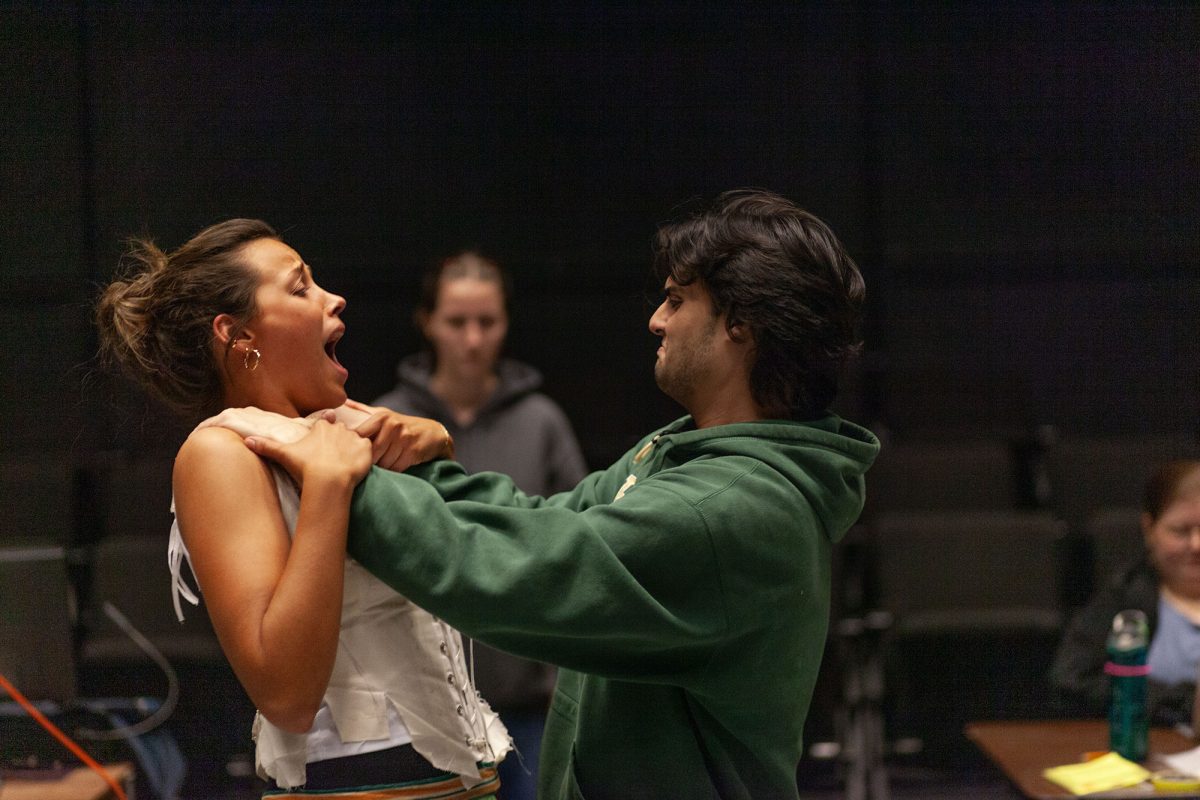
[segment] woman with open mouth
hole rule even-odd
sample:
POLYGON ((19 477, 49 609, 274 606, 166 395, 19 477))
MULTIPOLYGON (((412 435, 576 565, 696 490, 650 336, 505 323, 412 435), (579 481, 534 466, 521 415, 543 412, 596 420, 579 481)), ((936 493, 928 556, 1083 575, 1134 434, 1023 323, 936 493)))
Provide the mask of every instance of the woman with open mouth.
POLYGON ((260 220, 233 219, 204 229, 179 248, 166 254, 149 241, 135 241, 127 259, 134 269, 106 287, 96 306, 102 351, 149 391, 198 425, 179 450, 173 476, 175 521, 169 543, 176 613, 182 618, 181 597, 197 604, 197 596, 182 578, 182 561, 188 560, 224 652, 258 711, 253 727, 258 775, 268 782, 264 796, 348 798, 371 792, 371 798, 476 798, 493 796, 499 786, 495 768, 512 744, 501 722, 472 687, 459 633, 409 602, 344 555, 351 493, 373 464, 398 471, 421 461, 452 455, 453 444, 443 425, 349 402, 344 388, 348 373, 335 356, 346 300, 322 288, 301 256, 260 220), (285 472, 256 457, 243 442, 250 435, 296 440, 311 429, 319 433, 305 440, 316 458, 297 484, 285 472))

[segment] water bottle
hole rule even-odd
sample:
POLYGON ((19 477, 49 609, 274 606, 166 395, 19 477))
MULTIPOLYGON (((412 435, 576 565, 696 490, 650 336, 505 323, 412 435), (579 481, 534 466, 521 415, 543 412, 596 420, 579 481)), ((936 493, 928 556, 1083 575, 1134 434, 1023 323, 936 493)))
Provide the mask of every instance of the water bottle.
POLYGON ((1147 681, 1148 672, 1147 659, 1149 632, 1147 618, 1144 612, 1134 609, 1119 612, 1114 618, 1107 642, 1108 661, 1104 670, 1111 678, 1111 703, 1109 712, 1110 732, 1110 749, 1133 761, 1142 761, 1147 757, 1148 741, 1147 681))

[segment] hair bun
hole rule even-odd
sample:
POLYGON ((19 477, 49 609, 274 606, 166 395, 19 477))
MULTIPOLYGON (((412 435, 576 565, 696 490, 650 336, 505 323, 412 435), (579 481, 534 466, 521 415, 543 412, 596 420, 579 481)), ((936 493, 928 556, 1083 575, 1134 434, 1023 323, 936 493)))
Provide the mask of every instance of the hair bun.
POLYGON ((96 306, 96 322, 101 334, 101 344, 104 354, 123 364, 135 363, 145 368, 149 360, 141 347, 148 335, 153 316, 152 311, 153 290, 155 274, 161 274, 166 267, 168 260, 165 254, 149 241, 131 241, 131 245, 121 263, 122 277, 112 281, 103 291, 96 306))

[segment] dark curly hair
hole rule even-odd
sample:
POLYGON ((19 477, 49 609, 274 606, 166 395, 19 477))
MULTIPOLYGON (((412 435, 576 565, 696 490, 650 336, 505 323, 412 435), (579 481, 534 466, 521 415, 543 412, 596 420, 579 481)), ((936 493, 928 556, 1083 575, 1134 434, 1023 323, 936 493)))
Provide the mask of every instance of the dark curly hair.
POLYGON ((752 333, 756 357, 750 377, 752 395, 770 416, 807 420, 823 415, 837 394, 842 367, 861 348, 857 330, 865 297, 865 284, 857 267, 827 224, 777 194, 757 189, 740 189, 721 194, 706 210, 660 228, 655 239, 654 268, 660 281, 669 277, 683 286, 699 280, 711 297, 715 313, 726 315, 726 326, 743 325, 752 333))

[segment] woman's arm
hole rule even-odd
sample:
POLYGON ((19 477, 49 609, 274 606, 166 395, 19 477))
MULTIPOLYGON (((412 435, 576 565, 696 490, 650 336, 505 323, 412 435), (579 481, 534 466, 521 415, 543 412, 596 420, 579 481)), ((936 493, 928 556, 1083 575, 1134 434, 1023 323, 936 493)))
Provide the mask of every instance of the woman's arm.
POLYGON ((351 426, 359 435, 371 440, 374 463, 389 471, 402 472, 416 464, 438 459, 454 459, 454 442, 445 426, 433 419, 405 415, 384 407, 373 407, 349 399, 345 406, 367 415, 366 419, 351 426))
POLYGON ((309 730, 332 671, 340 624, 345 544, 349 505, 354 487, 371 465, 371 443, 341 426, 319 421, 304 441, 311 454, 300 478, 303 487, 295 535, 289 540, 269 467, 243 445, 241 435, 220 427, 196 430, 183 445, 175 462, 174 487, 177 518, 216 633, 236 674, 256 706, 274 725, 299 733, 309 730))

